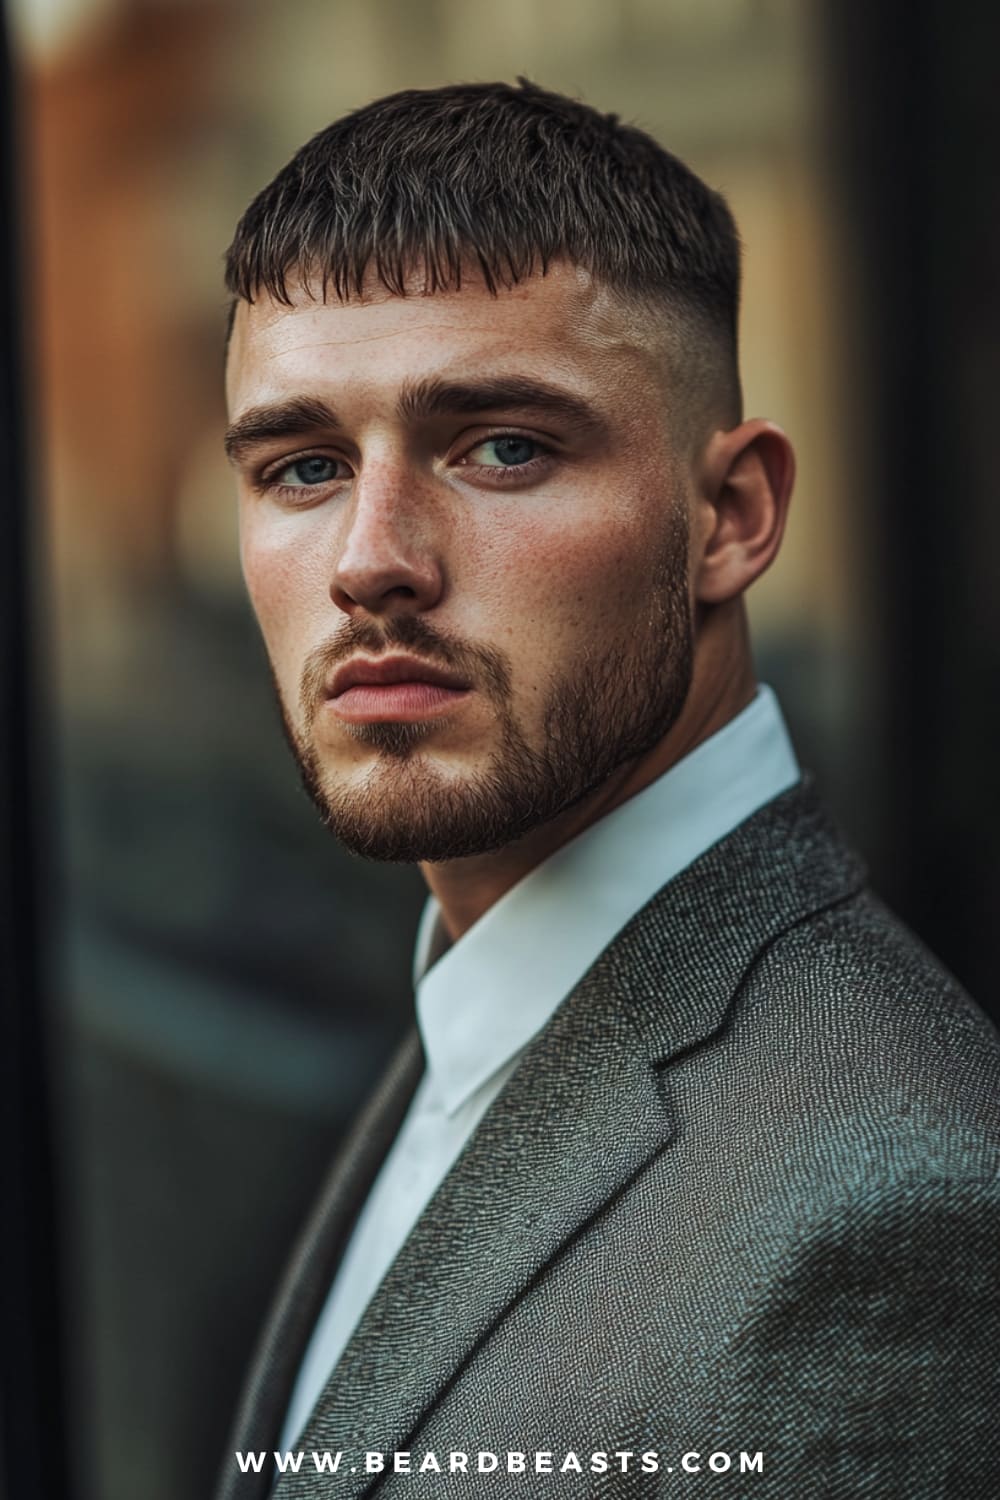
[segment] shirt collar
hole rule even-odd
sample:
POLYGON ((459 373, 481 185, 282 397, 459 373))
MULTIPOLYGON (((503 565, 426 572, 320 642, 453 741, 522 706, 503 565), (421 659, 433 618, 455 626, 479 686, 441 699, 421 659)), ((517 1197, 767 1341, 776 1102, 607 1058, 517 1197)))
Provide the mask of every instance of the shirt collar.
POLYGON ((798 781, 800 772, 778 703, 771 689, 761 685, 749 706, 655 781, 563 846, 510 890, 450 948, 440 925, 438 903, 430 897, 420 921, 414 967, 417 1019, 427 1060, 428 1080, 451 1115, 529 1042, 617 933, 657 890, 762 806, 798 781))

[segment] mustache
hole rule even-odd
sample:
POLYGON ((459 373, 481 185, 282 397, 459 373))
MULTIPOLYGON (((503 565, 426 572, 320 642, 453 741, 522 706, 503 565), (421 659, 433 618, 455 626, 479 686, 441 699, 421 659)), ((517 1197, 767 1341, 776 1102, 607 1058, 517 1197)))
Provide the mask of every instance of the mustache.
POLYGON ((335 637, 312 650, 306 660, 300 684, 300 706, 304 723, 310 724, 325 700, 327 680, 332 670, 360 651, 376 656, 393 648, 410 650, 429 662, 442 664, 481 688, 495 704, 504 704, 510 698, 511 672, 507 657, 497 649, 464 642, 430 624, 418 615, 397 615, 380 624, 374 620, 349 617, 335 637))

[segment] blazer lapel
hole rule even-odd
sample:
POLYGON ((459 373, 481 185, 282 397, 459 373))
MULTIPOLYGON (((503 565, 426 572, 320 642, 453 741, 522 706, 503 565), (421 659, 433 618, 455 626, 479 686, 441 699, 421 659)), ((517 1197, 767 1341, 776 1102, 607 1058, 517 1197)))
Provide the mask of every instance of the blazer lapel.
MULTIPOLYGON (((797 920, 849 895, 863 884, 863 869, 828 826, 809 787, 795 789, 770 804, 660 891, 615 939, 533 1042, 421 1217, 359 1323, 299 1442, 299 1448, 359 1453, 404 1449, 420 1418, 490 1330, 566 1242, 597 1214, 672 1138, 661 1095, 660 1074, 669 1059, 700 1044, 723 1024, 741 979, 767 942, 797 920)), ((375 1479, 362 1473, 341 1474, 337 1494, 356 1500, 375 1479)), ((299 1493, 294 1475, 278 1483, 276 1500, 299 1493)))
POLYGON ((415 1028, 408 1033, 339 1152, 315 1208, 291 1256, 255 1354, 223 1464, 216 1500, 261 1500, 270 1493, 273 1477, 270 1455, 277 1442, 294 1381, 353 1223, 404 1117, 424 1065, 419 1039, 415 1028), (234 1453, 267 1451, 268 1457, 260 1474, 241 1474, 234 1453))
MULTIPOLYGON (((607 1203, 669 1139, 670 1131, 639 1034, 619 1005, 609 1004, 606 985, 598 978, 581 985, 530 1047, 412 1231, 353 1334, 297 1446, 302 1450, 385 1451, 405 1448, 408 1433, 477 1344, 566 1241, 607 1203)), ((372 1476, 340 1474, 337 1495, 361 1496, 372 1476)), ((276 1500, 297 1494, 296 1481, 288 1475, 277 1487, 276 1500)))

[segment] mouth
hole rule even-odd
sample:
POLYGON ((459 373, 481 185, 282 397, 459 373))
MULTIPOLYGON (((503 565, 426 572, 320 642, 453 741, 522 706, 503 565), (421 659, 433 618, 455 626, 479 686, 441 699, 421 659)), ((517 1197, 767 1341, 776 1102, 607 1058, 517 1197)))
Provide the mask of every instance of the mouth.
POLYGON ((414 657, 394 656, 375 659, 356 657, 339 667, 327 682, 326 702, 331 712, 344 723, 355 724, 382 722, 414 722, 436 717, 452 709, 470 693, 471 685, 455 673, 414 657))

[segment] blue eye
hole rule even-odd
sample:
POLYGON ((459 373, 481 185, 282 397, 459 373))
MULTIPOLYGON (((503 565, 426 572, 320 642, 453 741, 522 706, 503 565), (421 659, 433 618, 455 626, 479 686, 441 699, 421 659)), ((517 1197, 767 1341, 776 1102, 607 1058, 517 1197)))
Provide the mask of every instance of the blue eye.
POLYGON ((277 475, 277 483, 291 487, 305 487, 323 484, 329 482, 336 477, 337 460, 320 455, 312 455, 296 460, 290 464, 277 475))
POLYGON ((514 467, 528 463, 537 456, 540 445, 532 439, 513 435, 489 439, 477 445, 469 454, 469 459, 481 467, 514 467), (473 458, 481 454, 492 455, 487 457, 473 458))

